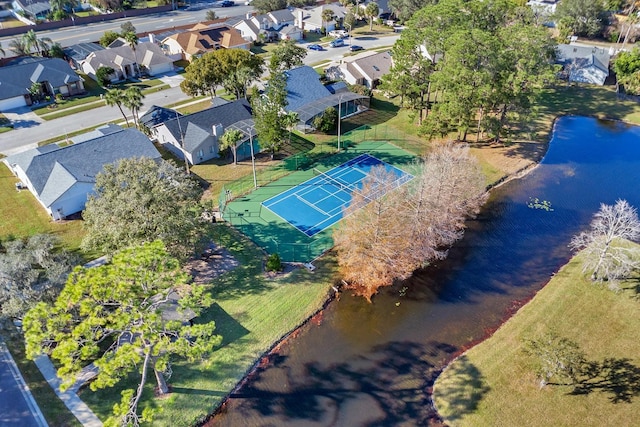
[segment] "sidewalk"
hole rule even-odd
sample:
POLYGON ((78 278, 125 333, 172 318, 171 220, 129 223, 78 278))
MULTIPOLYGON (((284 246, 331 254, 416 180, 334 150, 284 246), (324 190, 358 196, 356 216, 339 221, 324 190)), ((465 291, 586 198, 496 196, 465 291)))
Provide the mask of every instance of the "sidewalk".
POLYGON ((75 385, 64 391, 60 390, 61 381, 57 376, 56 371, 48 356, 44 355, 40 355, 35 361, 35 363, 43 375, 46 380, 57 395, 78 420, 86 427, 100 427, 103 425, 100 420, 83 401, 79 398, 75 392, 80 388, 75 385))

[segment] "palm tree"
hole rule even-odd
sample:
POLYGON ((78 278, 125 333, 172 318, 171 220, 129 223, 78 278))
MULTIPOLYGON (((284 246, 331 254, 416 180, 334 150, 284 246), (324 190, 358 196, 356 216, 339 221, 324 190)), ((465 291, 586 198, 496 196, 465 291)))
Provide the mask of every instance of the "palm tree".
POLYGON ((296 112, 292 111, 287 113, 282 117, 282 123, 285 128, 289 131, 289 134, 288 143, 291 144, 291 137, 292 131, 295 127, 299 121, 299 114, 296 112))
POLYGON ((125 98, 124 92, 120 89, 109 89, 106 93, 104 98, 107 105, 112 106, 117 106, 124 118, 128 127, 129 127, 129 123, 127 118, 122 108, 125 98))
POLYGON ((243 139, 244 135, 240 130, 236 129, 228 129, 220 138, 221 145, 220 146, 221 149, 231 148, 233 155, 234 161, 234 165, 237 165, 237 143, 243 139))
POLYGON ((38 37, 34 30, 29 30, 28 32, 22 35, 21 40, 28 55, 35 49, 37 55, 44 56, 44 53, 49 50, 53 42, 49 37, 38 38, 38 37))
POLYGON ((335 16, 333 10, 326 8, 328 9, 323 9, 321 16, 322 16, 322 19, 325 24, 325 35, 328 34, 328 24, 329 22, 334 20, 335 16))
POLYGON ((28 55, 29 53, 22 38, 13 38, 9 43, 9 47, 17 56, 21 56, 28 55))
POLYGON ((374 18, 378 16, 379 12, 379 9, 378 4, 372 1, 366 6, 365 10, 365 14, 369 19, 370 27, 370 31, 372 31, 373 22, 374 18))
POLYGON ((144 95, 142 94, 142 90, 136 86, 131 86, 125 90, 123 94, 124 96, 122 102, 123 105, 131 110, 134 121, 135 126, 139 129, 139 120, 138 115, 139 111, 143 104, 144 95))
POLYGON ((139 41, 137 35, 133 32, 127 32, 123 34, 123 38, 124 38, 131 49, 134 55, 135 62, 135 66, 138 72, 137 73, 139 76, 139 67, 137 61, 136 47, 137 47, 139 41))

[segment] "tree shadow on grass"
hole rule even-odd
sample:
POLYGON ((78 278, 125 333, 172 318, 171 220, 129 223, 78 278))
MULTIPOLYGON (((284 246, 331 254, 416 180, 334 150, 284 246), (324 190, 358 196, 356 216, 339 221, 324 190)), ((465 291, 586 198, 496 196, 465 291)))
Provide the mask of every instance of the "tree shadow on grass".
POLYGON ((574 389, 568 394, 573 395, 584 395, 596 392, 600 392, 608 395, 610 401, 615 404, 620 403, 631 403, 634 398, 640 396, 640 367, 632 364, 630 359, 626 358, 607 358, 600 362, 587 362, 582 370, 583 375, 574 386, 574 389))
POLYGON ((440 408, 447 421, 452 422, 460 420, 464 415, 472 413, 477 409, 479 403, 490 388, 486 383, 483 376, 476 366, 471 363, 465 354, 450 365, 446 383, 443 383, 438 389, 439 394, 441 394, 447 403, 447 408, 440 408))

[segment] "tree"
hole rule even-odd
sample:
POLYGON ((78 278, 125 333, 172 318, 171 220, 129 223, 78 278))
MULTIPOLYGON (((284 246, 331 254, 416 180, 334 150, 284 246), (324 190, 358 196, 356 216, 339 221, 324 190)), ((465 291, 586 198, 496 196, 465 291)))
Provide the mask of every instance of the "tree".
POLYGON ((556 377, 565 382, 571 384, 575 383, 586 362, 585 354, 576 343, 570 340, 559 336, 553 332, 548 332, 539 338, 525 341, 525 352, 537 359, 537 364, 536 373, 540 379, 540 388, 545 387, 551 378, 556 377))
POLYGON ((79 261, 78 257, 72 253, 65 250, 58 250, 59 241, 52 235, 48 234, 37 234, 25 240, 19 239, 5 242, 0 257, 0 319, 22 319, 28 310, 40 301, 53 301, 62 288, 68 274, 79 261))
POLYGON ((39 101, 42 97, 42 83, 38 82, 33 82, 29 88, 29 93, 33 101, 39 101))
POLYGON ((233 154, 234 165, 237 165, 237 143, 241 141, 244 137, 244 134, 240 130, 236 129, 227 129, 220 139, 222 149, 230 148, 233 154))
POLYGON ((594 216, 590 226, 591 230, 582 232, 572 238, 570 245, 571 250, 583 250, 583 272, 591 271, 591 280, 595 282, 609 281, 611 289, 617 290, 617 280, 628 276, 629 273, 640 266, 640 248, 630 245, 627 241, 637 242, 640 238, 640 222, 636 210, 625 200, 617 200, 615 205, 601 204, 600 209, 594 216))
POLYGON ((105 102, 108 106, 117 106, 119 109, 125 120, 127 127, 129 127, 128 119, 122 108, 124 104, 126 97, 124 91, 115 87, 114 89, 110 89, 106 91, 104 98, 105 102))
POLYGON ((399 20, 404 22, 408 20, 419 10, 428 4, 435 4, 438 0, 388 0, 389 7, 393 13, 399 20))
POLYGON ((322 15, 321 13, 322 20, 324 24, 325 30, 325 34, 328 34, 328 23, 334 20, 336 16, 335 15, 334 11, 331 9, 327 8, 322 10, 322 15))
MULTIPOLYGON (((109 77, 115 73, 115 71, 113 68, 105 66, 100 66, 96 72, 96 79, 98 83, 101 87, 107 87, 111 82, 111 77, 109 77)), ((111 104, 114 105, 116 104, 111 104)))
POLYGON ((105 47, 109 46, 112 42, 116 40, 116 39, 121 36, 116 32, 108 30, 102 35, 98 43, 104 47, 105 47))
POLYGON ((139 113, 140 109, 143 105, 142 101, 145 97, 142 93, 141 87, 136 86, 130 86, 125 90, 123 94, 122 105, 131 110, 134 121, 136 128, 140 128, 139 119, 139 113))
POLYGON ((114 407, 114 416, 109 420, 112 425, 138 425, 142 421, 151 421, 151 408, 147 405, 140 414, 138 410, 149 370, 154 371, 158 386, 158 393, 166 395, 169 391, 162 374, 169 369, 171 356, 178 356, 194 361, 212 352, 221 343, 221 337, 214 334, 215 326, 213 322, 191 325, 180 320, 172 320, 165 314, 170 310, 185 318, 197 315, 201 309, 211 304, 211 299, 204 292, 203 286, 188 283, 189 279, 176 260, 170 257, 161 242, 155 241, 115 253, 109 264, 92 268, 77 267, 70 276, 62 292, 53 304, 39 303, 24 318, 27 357, 33 359, 42 353, 48 354, 59 363, 58 374, 63 380, 63 387, 69 387, 85 364, 93 362, 98 369, 98 374, 90 386, 92 390, 113 386, 133 371, 141 374, 137 388, 122 391, 122 402, 114 407))
POLYGON ((128 33, 133 33, 134 35, 138 32, 137 31, 135 27, 131 21, 127 21, 123 23, 122 23, 120 27, 121 29, 121 33, 123 36, 128 33))
POLYGON ((64 19, 68 16, 68 12, 72 11, 78 4, 78 0, 49 0, 51 12, 55 18, 54 20, 59 20, 64 19))
POLYGON ((286 76, 282 73, 276 73, 271 75, 265 90, 264 95, 252 97, 252 112, 254 119, 256 132, 259 137, 261 146, 271 151, 271 158, 273 159, 276 151, 280 149, 284 140, 284 135, 285 129, 283 123, 283 118, 286 113, 284 109, 287 105, 286 96, 286 76))
POLYGON ((350 9, 345 16, 343 20, 343 25, 347 27, 349 30, 350 34, 352 30, 356 23, 356 17, 353 12, 350 9))
POLYGON ((139 159, 125 159, 115 164, 107 165, 101 173, 96 176, 95 193, 89 197, 83 215, 85 228, 87 233, 82 243, 82 247, 89 250, 97 250, 107 253, 129 246, 159 239, 163 241, 170 253, 174 256, 184 258, 200 249, 201 240, 207 228, 201 217, 201 209, 199 202, 202 191, 195 181, 174 165, 165 161, 158 162, 147 158, 139 159))
MULTIPOLYGON (((137 60, 137 54, 136 50, 138 43, 138 38, 135 32, 131 31, 127 31, 122 34, 123 39, 124 38, 131 49, 134 56, 136 70, 136 74, 139 74, 139 70, 137 60)), ((124 26, 126 23, 122 25, 124 26)))
POLYGON ((249 83, 262 74, 263 68, 263 59, 243 49, 219 49, 205 54, 193 61, 186 69, 181 87, 182 91, 191 96, 206 95, 215 96, 217 87, 224 84, 228 89, 238 97, 245 93, 249 83))
POLYGON ((369 18, 370 30, 371 32, 372 30, 373 22, 375 18, 379 15, 379 7, 377 3, 373 1, 372 1, 366 6, 365 11, 365 16, 369 18))
POLYGON ((637 47, 632 50, 620 52, 615 59, 613 65, 613 69, 616 74, 617 82, 623 85, 626 93, 633 94, 640 94, 640 86, 638 83, 638 76, 640 73, 640 51, 637 47))
POLYGON ((562 0, 558 5, 556 9, 555 18, 558 22, 562 33, 579 36, 594 37, 601 35, 606 22, 606 12, 603 0, 562 0))
POLYGON ((115 164, 105 166, 104 170, 96 176, 95 194, 90 196, 83 214, 87 233, 82 242, 82 247, 89 250, 97 250, 107 253, 129 246, 159 239, 163 241, 170 253, 174 256, 184 258, 199 250, 205 226, 201 217, 202 209, 199 204, 202 189, 181 169, 165 161, 157 162, 147 158, 125 159, 115 164))
POLYGON ((296 45, 295 41, 291 40, 282 40, 272 52, 270 60, 269 69, 271 73, 290 70, 295 67, 303 65, 303 59, 306 57, 307 53, 306 49, 296 45))
POLYGON ((322 114, 318 115, 313 119, 312 124, 315 129, 321 132, 327 133, 334 129, 336 126, 338 118, 338 113, 334 107, 327 107, 322 114))
POLYGON ((205 19, 208 21, 212 21, 218 19, 216 12, 212 9, 208 9, 205 15, 205 19))
POLYGON ((300 121, 299 114, 294 111, 290 111, 285 114, 282 118, 282 124, 289 132, 288 143, 291 144, 291 135, 293 130, 300 121))
POLYGON ((256 11, 261 14, 265 14, 272 11, 281 10, 287 8, 287 0, 252 0, 251 4, 256 11))
POLYGON ((46 37, 39 38, 33 29, 28 31, 29 32, 23 34, 21 38, 23 41, 25 49, 29 54, 35 50, 36 54, 39 56, 45 56, 45 54, 49 49, 53 43, 53 42, 50 38, 46 37))
POLYGON ((65 59, 66 55, 62 47, 58 42, 52 44, 48 52, 48 56, 54 58, 58 58, 65 59))
POLYGON ((371 172, 360 190, 352 193, 352 201, 347 210, 345 217, 334 234, 340 273, 350 288, 370 301, 380 287, 391 285, 394 279, 406 279, 417 269, 425 266, 432 262, 446 257, 448 247, 462 237, 465 219, 475 214, 486 199, 484 177, 476 160, 470 155, 467 145, 445 144, 434 149, 420 164, 420 173, 413 180, 399 188, 399 177, 383 168, 371 172))

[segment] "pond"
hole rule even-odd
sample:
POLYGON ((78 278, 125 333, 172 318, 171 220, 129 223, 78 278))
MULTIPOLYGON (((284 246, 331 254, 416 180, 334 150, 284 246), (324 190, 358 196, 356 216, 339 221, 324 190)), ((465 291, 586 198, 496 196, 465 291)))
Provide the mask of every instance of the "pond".
POLYGON ((522 179, 512 181, 492 191, 490 199, 479 216, 469 224, 465 237, 452 248, 446 261, 418 273, 408 282, 383 290, 370 305, 364 299, 343 294, 339 301, 330 304, 319 320, 308 324, 271 356, 269 365, 260 368, 230 400, 223 411, 209 425, 238 426, 350 426, 425 425, 435 422, 428 392, 437 374, 454 355, 481 339, 496 328, 525 301, 535 294, 571 256, 567 245, 574 234, 587 227, 601 203, 613 204, 618 198, 640 208, 640 128, 617 122, 580 117, 565 117, 557 120, 547 154, 539 166, 522 179), (536 200, 550 203, 550 209, 538 209, 532 203, 536 200))

